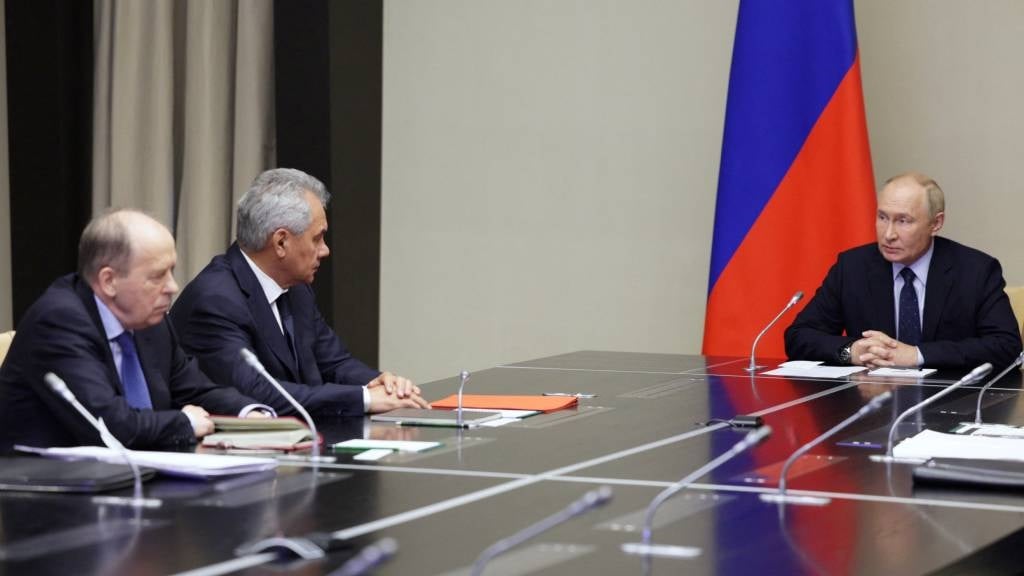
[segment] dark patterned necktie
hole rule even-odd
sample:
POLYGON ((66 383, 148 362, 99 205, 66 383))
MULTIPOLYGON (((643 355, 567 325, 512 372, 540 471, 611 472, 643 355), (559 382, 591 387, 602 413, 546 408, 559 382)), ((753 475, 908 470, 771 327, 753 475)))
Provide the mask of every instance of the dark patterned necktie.
POLYGON ((914 346, 919 344, 921 337, 921 329, 920 314, 917 294, 913 284, 916 275, 908 266, 899 272, 905 282, 900 292, 899 303, 898 337, 901 342, 914 346))
POLYGON ((152 402, 141 366, 132 334, 125 330, 115 338, 121 349, 122 360, 121 365, 121 378, 126 400, 130 406, 141 409, 152 409, 152 402))
POLYGON ((289 299, 287 293, 282 293, 276 301, 281 321, 283 333, 288 344, 290 352, 292 353, 293 364, 293 368, 297 368, 298 364, 298 360, 296 347, 294 339, 294 319, 290 307, 289 299))

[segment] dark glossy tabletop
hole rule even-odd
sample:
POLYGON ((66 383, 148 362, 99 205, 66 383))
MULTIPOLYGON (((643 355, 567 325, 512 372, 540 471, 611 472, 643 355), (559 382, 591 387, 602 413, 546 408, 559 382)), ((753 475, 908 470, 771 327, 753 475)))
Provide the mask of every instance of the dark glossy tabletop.
MULTIPOLYGON (((378 574, 466 574, 475 557, 491 543, 547 516, 599 485, 609 485, 615 494, 610 504, 534 538, 490 563, 485 574, 913 574, 943 571, 967 573, 1012 571, 1003 549, 1023 538, 1024 500, 1018 492, 914 485, 909 464, 879 462, 892 421, 904 409, 944 389, 962 374, 939 372, 924 380, 884 379, 861 374, 844 380, 804 380, 747 375, 745 359, 586 351, 498 367, 472 374, 466 393, 536 394, 553 391, 590 393, 574 408, 495 428, 455 429, 382 425, 361 419, 318 423, 328 444, 354 437, 437 440, 443 447, 417 454, 394 454, 376 462, 359 463, 348 453, 336 453, 337 462, 313 467, 307 462, 285 463, 272 476, 208 483, 156 478, 145 485, 146 496, 163 499, 162 508, 140 510, 94 503, 89 496, 0 492, 0 574, 168 574, 173 573, 328 574, 364 545, 388 536, 398 541, 399 552, 378 574), (638 541, 644 510, 655 494, 730 448, 747 433, 713 422, 755 413, 774 429, 770 438, 684 489, 658 509, 654 525, 654 543, 699 548, 696 558, 644 560, 621 552, 621 544, 638 541), (341 547, 323 559, 237 568, 237 547, 271 536, 299 537, 313 533, 333 533, 341 547), (781 504, 761 499, 776 490, 781 463, 797 448, 846 418, 872 398, 891 389, 894 400, 799 458, 787 477, 792 494, 819 497, 818 505, 781 504)), ((978 386, 954 391, 899 427, 899 438, 926 428, 945 431, 974 417, 978 386)), ((1021 373, 1014 371, 985 394, 985 421, 1022 425, 1021 373)), ((426 397, 433 401, 456 391, 456 377, 422 385, 426 397)))

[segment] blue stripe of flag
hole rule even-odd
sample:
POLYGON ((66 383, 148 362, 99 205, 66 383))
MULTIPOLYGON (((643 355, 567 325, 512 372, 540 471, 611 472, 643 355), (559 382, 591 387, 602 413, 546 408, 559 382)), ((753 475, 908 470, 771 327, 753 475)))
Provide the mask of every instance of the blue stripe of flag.
POLYGON ((709 286, 709 293, 790 167, 815 123, 854 61, 857 49, 852 0, 741 0, 732 60, 716 207, 709 286))

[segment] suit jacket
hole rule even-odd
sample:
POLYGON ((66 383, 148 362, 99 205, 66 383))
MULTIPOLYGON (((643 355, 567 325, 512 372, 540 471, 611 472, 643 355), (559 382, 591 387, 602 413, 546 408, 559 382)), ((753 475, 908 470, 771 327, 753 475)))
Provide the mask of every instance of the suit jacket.
MULTIPOLYGON (((927 367, 969 368, 989 361, 997 367, 1008 365, 1022 351, 1021 335, 1004 288, 1005 284, 999 262, 988 255, 945 238, 934 237, 934 248, 927 279, 922 322, 922 338, 919 348, 927 367)), ((791 358, 836 362, 841 347, 859 338, 864 330, 879 330, 891 336, 896 334, 895 303, 892 266, 880 253, 876 244, 872 243, 843 252, 828 273, 822 285, 785 333, 786 354, 791 358)))
POLYGON ((182 292, 171 310, 170 317, 180 334, 186 351, 196 356, 203 371, 216 381, 231 384, 244 393, 272 406, 280 414, 290 414, 295 410, 259 373, 243 361, 238 352, 244 347, 253 351, 267 370, 309 412, 324 415, 356 416, 364 413, 362 386, 380 374, 352 356, 336 333, 328 326, 317 308, 313 290, 309 285, 296 285, 280 297, 288 299, 293 317, 293 334, 297 359, 293 355, 258 280, 237 245, 233 244, 225 254, 215 257, 182 292))
POLYGON ((153 410, 139 410, 128 405, 90 286, 76 274, 58 278, 28 310, 18 326, 14 341, 0 372, 0 449, 7 450, 15 443, 43 446, 100 444, 98 433, 64 400, 52 392, 42 379, 45 373, 52 372, 62 378, 81 403, 95 416, 102 419, 114 436, 129 448, 154 448, 186 446, 196 442, 189 419, 179 410, 186 404, 198 405, 215 414, 235 414, 254 401, 231 388, 217 386, 201 373, 197 364, 183 352, 169 323, 165 320, 155 326, 135 331, 136 348, 153 404, 153 410))

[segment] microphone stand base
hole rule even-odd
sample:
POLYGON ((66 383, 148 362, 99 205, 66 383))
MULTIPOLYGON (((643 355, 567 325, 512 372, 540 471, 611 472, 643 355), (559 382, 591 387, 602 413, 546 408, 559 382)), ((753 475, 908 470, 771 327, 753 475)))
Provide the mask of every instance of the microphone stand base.
POLYGON ((772 493, 764 493, 760 495, 761 501, 771 503, 779 503, 800 505, 807 506, 823 506, 827 505, 831 502, 831 498, 812 496, 807 496, 793 495, 774 492, 772 493))
POLYGON ((702 550, 696 547, 669 545, 649 544, 641 542, 628 542, 622 544, 621 548, 624 553, 632 555, 664 557, 671 558, 694 558, 702 555, 702 550))
POLYGON ((753 373, 761 369, 766 368, 766 366, 764 365, 752 365, 754 366, 749 366, 744 368, 744 370, 750 373, 753 373))
POLYGON ((111 496, 94 496, 91 501, 96 504, 123 506, 129 506, 139 508, 149 508, 153 509, 162 507, 162 500, 159 499, 111 496))

